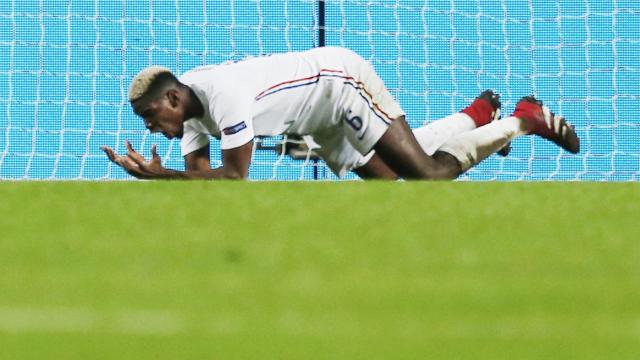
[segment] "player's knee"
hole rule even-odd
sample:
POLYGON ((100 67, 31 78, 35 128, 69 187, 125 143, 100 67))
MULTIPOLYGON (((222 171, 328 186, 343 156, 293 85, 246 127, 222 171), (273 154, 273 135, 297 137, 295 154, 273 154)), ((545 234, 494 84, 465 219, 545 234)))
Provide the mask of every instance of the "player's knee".
POLYGON ((456 178, 462 173, 460 165, 456 159, 450 155, 445 153, 438 154, 435 154, 422 166, 416 168, 414 174, 411 176, 406 176, 405 179, 428 180, 451 180, 456 178))
POLYGON ((458 159, 452 155, 448 153, 441 151, 436 151, 432 156, 436 163, 439 169, 438 174, 444 179, 455 179, 463 172, 462 167, 458 159))

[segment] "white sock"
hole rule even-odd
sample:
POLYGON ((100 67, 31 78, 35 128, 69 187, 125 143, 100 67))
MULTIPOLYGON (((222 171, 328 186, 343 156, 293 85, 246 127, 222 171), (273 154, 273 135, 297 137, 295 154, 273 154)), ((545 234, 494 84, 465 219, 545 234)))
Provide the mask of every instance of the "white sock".
POLYGON ((527 134, 524 125, 524 121, 515 117, 508 117, 508 118, 490 123, 474 130, 463 133, 452 138, 445 142, 438 150, 446 152, 457 158, 462 166, 462 170, 466 171, 503 147, 510 141, 519 136, 527 134))
POLYGON ((455 136, 472 130, 476 128, 475 122, 473 121, 471 117, 464 113, 456 113, 432 122, 419 128, 413 129, 413 132, 424 152, 431 156, 448 140, 455 136))

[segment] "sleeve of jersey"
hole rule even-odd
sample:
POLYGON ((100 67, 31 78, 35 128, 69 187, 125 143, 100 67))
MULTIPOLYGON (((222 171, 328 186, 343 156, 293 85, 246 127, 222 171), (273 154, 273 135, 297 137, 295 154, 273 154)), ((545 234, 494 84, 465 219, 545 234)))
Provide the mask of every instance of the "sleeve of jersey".
POLYGON ((193 125, 192 127, 192 122, 197 121, 196 119, 190 119, 184 123, 184 127, 183 136, 180 142, 181 154, 183 157, 187 155, 208 145, 209 145, 209 134, 198 131, 193 125))
POLYGON ((237 148, 253 140, 255 136, 252 121, 252 100, 247 99, 243 101, 240 96, 233 97, 228 96, 221 98, 222 102, 217 102, 218 106, 213 110, 216 119, 219 119, 219 127, 221 135, 220 139, 221 143, 220 145, 222 150, 237 148))

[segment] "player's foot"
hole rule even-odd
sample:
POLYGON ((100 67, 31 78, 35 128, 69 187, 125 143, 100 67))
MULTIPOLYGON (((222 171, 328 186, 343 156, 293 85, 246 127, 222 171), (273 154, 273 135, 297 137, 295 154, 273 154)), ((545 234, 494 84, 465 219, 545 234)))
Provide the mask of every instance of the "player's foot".
POLYGON ((511 146, 511 142, 508 142, 506 145, 499 150, 497 152, 498 155, 505 157, 509 154, 512 148, 511 146))
POLYGON ((528 129, 528 134, 535 134, 553 142, 567 151, 575 154, 579 152, 579 139, 573 127, 561 116, 557 116, 533 96, 526 96, 521 99, 514 111, 513 116, 524 120, 528 129))
MULTIPOLYGON (((500 120, 501 116, 501 108, 500 95, 495 93, 491 90, 485 90, 479 95, 478 99, 485 99, 490 102, 493 108, 494 108, 494 112, 492 117, 491 122, 495 121, 500 120)), ((511 150, 511 142, 509 142, 503 147, 496 153, 504 157, 508 156, 511 150)))
POLYGON ((485 90, 467 107, 460 112, 462 112, 470 116, 475 123, 476 127, 480 127, 500 118, 500 112, 501 106, 500 99, 500 95, 491 90, 485 90))
MULTIPOLYGON (((500 95, 489 89, 482 92, 474 101, 470 106, 462 110, 462 112, 470 116, 476 124, 476 127, 483 126, 491 122, 499 120, 501 116, 501 108, 500 95)), ((507 143, 504 147, 497 152, 500 156, 507 156, 511 149, 511 143, 507 143)))

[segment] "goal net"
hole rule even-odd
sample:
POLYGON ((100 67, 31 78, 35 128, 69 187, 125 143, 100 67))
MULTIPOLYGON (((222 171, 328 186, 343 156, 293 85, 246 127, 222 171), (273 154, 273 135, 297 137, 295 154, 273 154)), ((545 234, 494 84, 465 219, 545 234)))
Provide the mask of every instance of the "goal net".
MULTIPOLYGON (((104 144, 124 153, 123 141, 127 139, 146 156, 155 143, 166 167, 183 169, 178 140, 170 141, 146 131, 127 103, 127 89, 132 78, 140 69, 153 64, 164 65, 180 74, 194 67, 265 54, 302 50, 324 45, 349 47, 371 62, 403 108, 412 128, 461 110, 486 87, 502 93, 503 113, 510 113, 520 97, 533 93, 576 125, 583 149, 577 156, 566 153, 544 141, 533 137, 517 138, 508 158, 493 156, 462 177, 469 180, 638 180, 640 172, 640 55, 640 2, 633 0, 531 0, 527 1, 435 0, 370 0, 271 0, 81 1, 9 0, 0 2, 0 179, 131 179, 125 172, 109 162, 99 147, 104 144)), ((258 140, 249 178, 257 180, 335 179, 323 162, 302 155, 293 159, 285 154, 282 137, 258 140)), ((212 165, 220 165, 218 141, 211 140, 212 165)))

